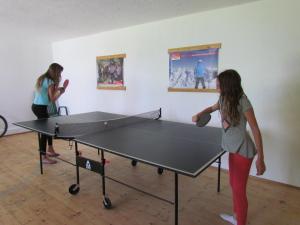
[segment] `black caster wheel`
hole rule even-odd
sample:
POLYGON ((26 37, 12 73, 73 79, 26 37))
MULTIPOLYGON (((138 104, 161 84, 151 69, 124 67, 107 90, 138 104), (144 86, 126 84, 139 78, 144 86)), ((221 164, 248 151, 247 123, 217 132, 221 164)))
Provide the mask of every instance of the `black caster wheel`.
POLYGON ((112 206, 112 204, 109 198, 107 197, 105 197, 103 201, 103 204, 106 209, 110 209, 112 206))
POLYGON ((137 165, 137 161, 136 160, 132 160, 131 164, 133 165, 131 166, 136 166, 137 165))
POLYGON ((80 187, 76 184, 72 184, 69 188, 69 192, 70 194, 75 195, 80 191, 80 187))
POLYGON ((163 173, 164 169, 160 167, 159 167, 157 171, 159 175, 160 174, 161 175, 163 173))

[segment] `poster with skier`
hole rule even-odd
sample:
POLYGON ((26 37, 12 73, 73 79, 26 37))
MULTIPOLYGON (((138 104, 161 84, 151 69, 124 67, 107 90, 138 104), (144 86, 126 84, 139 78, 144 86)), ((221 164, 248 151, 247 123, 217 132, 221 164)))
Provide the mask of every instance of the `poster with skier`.
POLYGON ((169 49, 169 91, 177 91, 198 92, 196 91, 205 92, 216 92, 216 78, 218 73, 218 69, 219 49, 221 46, 221 44, 213 44, 209 45, 202 45, 190 47, 179 48, 173 49, 169 49))

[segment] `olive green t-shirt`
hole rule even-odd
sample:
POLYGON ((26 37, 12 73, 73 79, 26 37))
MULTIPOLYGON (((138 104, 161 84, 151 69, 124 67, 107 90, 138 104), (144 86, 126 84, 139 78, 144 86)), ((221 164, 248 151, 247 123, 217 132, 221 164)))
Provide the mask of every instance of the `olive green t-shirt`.
POLYGON ((247 158, 253 158, 256 153, 256 148, 249 134, 246 129, 247 121, 244 115, 245 112, 252 108, 252 106, 249 100, 245 94, 239 100, 238 110, 240 114, 240 120, 238 124, 234 126, 231 124, 230 119, 225 117, 222 113, 222 107, 223 103, 221 97, 219 100, 222 128, 222 148, 227 151, 233 153, 237 153, 247 158))

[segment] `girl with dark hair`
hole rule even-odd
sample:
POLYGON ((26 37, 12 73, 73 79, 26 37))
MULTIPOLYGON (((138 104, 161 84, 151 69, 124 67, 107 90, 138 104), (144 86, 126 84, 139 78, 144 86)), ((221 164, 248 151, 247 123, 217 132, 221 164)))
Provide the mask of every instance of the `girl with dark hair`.
POLYGON ((234 70, 226 70, 218 75, 217 80, 217 89, 220 94, 218 102, 214 105, 203 110, 192 117, 192 122, 197 122, 201 115, 219 110, 221 115, 222 131, 222 148, 229 152, 229 178, 232 191, 233 201, 233 215, 224 214, 220 214, 221 218, 235 225, 246 225, 248 206, 246 191, 247 182, 252 162, 255 155, 257 154, 256 166, 257 170, 257 175, 262 175, 266 169, 264 159, 263 147, 261 134, 256 119, 252 105, 242 89, 240 75, 234 70), (249 124, 254 137, 255 145, 253 142, 249 134, 246 129, 247 121, 249 124))
MULTIPOLYGON (((49 118, 47 108, 50 102, 55 102, 65 91, 68 85, 69 81, 65 80, 63 84, 63 87, 59 87, 59 83, 61 79, 61 74, 63 70, 62 66, 56 63, 52 63, 49 67, 47 71, 37 79, 36 86, 35 94, 32 106, 32 112, 36 115, 38 119, 49 118)), ((52 143, 52 137, 45 135, 41 135, 39 142, 39 149, 42 155, 42 159, 43 163, 48 164, 53 164, 57 162, 47 156, 56 157, 60 155, 54 151, 52 143), (48 142, 48 151, 46 154, 47 140, 48 142)))

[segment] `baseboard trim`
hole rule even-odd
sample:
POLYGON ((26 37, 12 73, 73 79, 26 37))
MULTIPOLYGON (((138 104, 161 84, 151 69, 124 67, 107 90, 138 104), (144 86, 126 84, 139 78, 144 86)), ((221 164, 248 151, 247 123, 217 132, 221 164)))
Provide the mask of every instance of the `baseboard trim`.
MULTIPOLYGON (((249 175, 249 178, 253 180, 256 180, 262 182, 278 185, 291 188, 298 190, 300 190, 300 187, 285 183, 277 181, 264 178, 251 175, 249 175)), ((221 170, 223 173, 227 173, 227 174, 229 173, 228 169, 221 168, 221 170)), ((217 170, 219 169, 215 167, 217 166, 211 166, 212 169, 217 170)))

